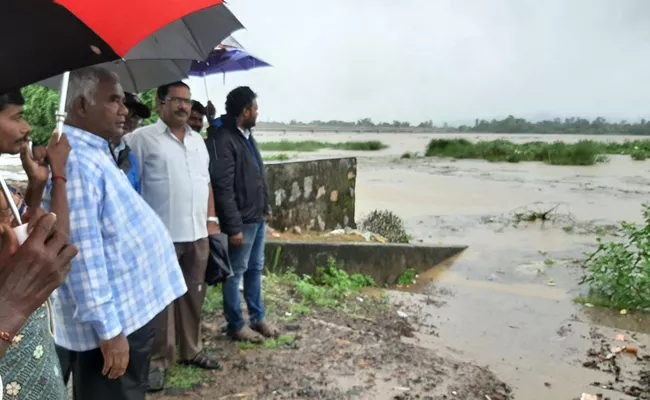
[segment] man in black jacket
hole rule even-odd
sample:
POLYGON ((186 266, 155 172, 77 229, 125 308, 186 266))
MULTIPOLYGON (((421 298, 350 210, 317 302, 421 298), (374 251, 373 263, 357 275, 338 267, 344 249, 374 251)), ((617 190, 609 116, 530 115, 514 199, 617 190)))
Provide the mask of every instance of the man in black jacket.
POLYGON ((249 87, 238 87, 228 94, 226 102, 226 114, 209 127, 207 145, 211 160, 210 171, 214 194, 216 211, 219 218, 221 230, 229 236, 229 253, 234 275, 223 284, 224 310, 228 324, 228 333, 234 340, 256 342, 261 342, 266 337, 276 337, 279 333, 278 329, 265 320, 265 311, 262 303, 261 272, 264 262, 264 255, 266 220, 272 216, 269 204, 268 191, 264 171, 263 161, 251 131, 256 122, 258 106, 255 93, 249 87), (245 324, 240 306, 239 283, 243 276, 244 283, 244 295, 249 311, 250 327, 245 324))

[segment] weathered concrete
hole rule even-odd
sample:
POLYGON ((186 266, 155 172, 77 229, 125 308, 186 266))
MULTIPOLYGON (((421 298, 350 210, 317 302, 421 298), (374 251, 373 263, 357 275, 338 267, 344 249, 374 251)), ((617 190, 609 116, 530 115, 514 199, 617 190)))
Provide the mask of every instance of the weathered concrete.
POLYGON ((335 243, 284 241, 268 240, 265 252, 265 266, 276 273, 291 268, 300 274, 313 274, 319 266, 327 266, 330 257, 336 260, 338 267, 349 273, 358 273, 370 275, 378 284, 395 283, 401 274, 408 268, 412 268, 419 272, 424 272, 445 260, 464 251, 467 246, 429 246, 402 244, 359 243, 335 243))
POLYGON ((279 230, 285 230, 297 226, 306 231, 327 231, 343 227, 355 227, 355 191, 357 168, 357 158, 336 158, 306 161, 270 163, 265 166, 269 188, 269 195, 274 218, 272 223, 272 227, 279 230))

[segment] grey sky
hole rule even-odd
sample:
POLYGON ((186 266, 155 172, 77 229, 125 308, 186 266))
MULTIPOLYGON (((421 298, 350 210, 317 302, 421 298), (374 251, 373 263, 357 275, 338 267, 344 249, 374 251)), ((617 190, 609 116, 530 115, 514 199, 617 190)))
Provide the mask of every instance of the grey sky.
MULTIPOLYGON (((636 119, 650 114, 650 2, 646 0, 232 0, 228 5, 248 29, 234 35, 249 50, 275 67, 227 75, 225 86, 220 75, 208 79, 211 95, 221 113, 226 93, 237 85, 248 85, 259 93, 260 120, 353 120, 369 117, 376 121, 397 119, 418 122, 429 119, 457 123, 479 117, 501 117, 511 114, 531 118, 578 116, 636 119)), ((205 100, 203 80, 191 79, 194 98, 205 100)))

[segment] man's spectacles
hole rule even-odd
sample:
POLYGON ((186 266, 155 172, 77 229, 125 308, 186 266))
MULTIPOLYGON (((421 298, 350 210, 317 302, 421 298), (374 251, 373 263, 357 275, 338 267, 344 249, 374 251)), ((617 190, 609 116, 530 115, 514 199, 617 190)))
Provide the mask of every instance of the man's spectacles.
POLYGON ((177 106, 183 104, 181 105, 186 105, 191 106, 192 102, 192 100, 190 99, 178 97, 171 97, 173 98, 168 98, 167 97, 166 102, 172 103, 170 104, 177 106))

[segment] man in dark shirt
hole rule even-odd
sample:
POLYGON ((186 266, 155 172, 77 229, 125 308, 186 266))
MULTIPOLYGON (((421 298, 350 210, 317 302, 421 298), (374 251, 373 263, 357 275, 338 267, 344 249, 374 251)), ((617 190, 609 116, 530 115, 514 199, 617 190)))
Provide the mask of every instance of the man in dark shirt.
POLYGON ((265 310, 262 302, 261 273, 264 263, 264 254, 266 227, 266 221, 272 216, 269 201, 263 162, 251 130, 255 126, 258 108, 255 94, 249 87, 238 87, 229 94, 226 101, 226 114, 220 118, 220 124, 212 123, 208 130, 207 146, 210 157, 210 173, 214 194, 216 211, 220 222, 221 230, 229 236, 229 254, 234 275, 226 280, 223 285, 224 310, 228 324, 228 333, 234 340, 260 342, 266 337, 275 337, 279 335, 279 330, 265 320, 265 310), (240 306, 239 283, 242 278, 244 283, 244 295, 249 311, 250 327, 245 324, 240 306))

